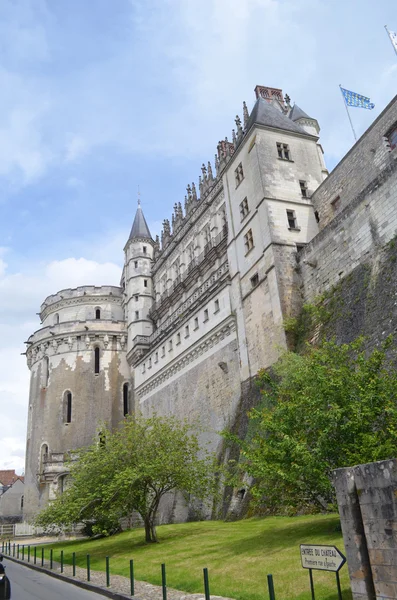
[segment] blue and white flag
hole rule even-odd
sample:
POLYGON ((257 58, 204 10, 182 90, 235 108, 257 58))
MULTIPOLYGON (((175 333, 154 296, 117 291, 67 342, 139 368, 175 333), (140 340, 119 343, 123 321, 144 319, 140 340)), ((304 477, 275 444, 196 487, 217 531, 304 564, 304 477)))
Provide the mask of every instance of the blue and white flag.
POLYGON ((342 87, 340 87, 343 96, 346 104, 348 106, 365 108, 366 109, 373 109, 375 105, 371 103, 370 98, 366 97, 362 95, 348 90, 342 87))

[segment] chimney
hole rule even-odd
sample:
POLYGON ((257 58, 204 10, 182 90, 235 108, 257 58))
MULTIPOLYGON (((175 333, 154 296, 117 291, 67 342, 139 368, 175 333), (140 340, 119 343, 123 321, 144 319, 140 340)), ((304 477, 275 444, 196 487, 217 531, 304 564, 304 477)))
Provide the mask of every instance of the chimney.
POLYGON ((273 88, 265 86, 257 85, 254 90, 257 99, 262 98, 270 103, 274 98, 280 102, 284 105, 284 100, 282 90, 277 88, 273 88))

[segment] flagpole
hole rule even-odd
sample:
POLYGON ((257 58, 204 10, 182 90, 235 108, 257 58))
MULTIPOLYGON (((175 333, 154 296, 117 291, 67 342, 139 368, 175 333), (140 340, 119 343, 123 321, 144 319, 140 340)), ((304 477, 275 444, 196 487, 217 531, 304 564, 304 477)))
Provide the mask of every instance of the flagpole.
POLYGON ((387 25, 384 26, 387 33, 389 39, 391 43, 396 54, 397 56, 397 48, 396 48, 390 35, 390 33, 388 29, 387 25))
POLYGON ((348 117, 351 127, 354 137, 355 141, 357 141, 357 137, 355 132, 348 108, 345 97, 344 96, 341 88, 341 84, 339 84, 339 85, 343 100, 343 102, 345 106, 348 117))

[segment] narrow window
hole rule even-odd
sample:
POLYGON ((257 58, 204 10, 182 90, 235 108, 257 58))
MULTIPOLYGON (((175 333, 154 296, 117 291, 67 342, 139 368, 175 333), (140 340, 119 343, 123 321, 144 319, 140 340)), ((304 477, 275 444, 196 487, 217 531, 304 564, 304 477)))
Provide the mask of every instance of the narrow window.
POLYGON ((137 268, 138 268, 138 261, 134 261, 134 267, 137 268))
POLYGON ((245 199, 240 203, 240 217, 241 221, 248 215, 249 211, 248 202, 247 198, 243 198, 245 199))
POLYGON ((307 198, 308 196, 308 192, 307 185, 306 181, 302 180, 299 181, 301 193, 302 197, 307 198))
POLYGON ((258 285, 259 281, 259 276, 257 272, 255 275, 253 275, 250 279, 252 289, 253 288, 254 288, 258 285))
POLYGON ((144 279, 144 287, 147 288, 148 287, 148 283, 147 279, 144 279))
POLYGON ((24 502, 24 495, 21 496, 20 507, 21 511, 23 510, 24 502))
POLYGON ((147 254, 147 247, 145 246, 143 246, 143 254, 147 254))
POLYGON ((286 210, 288 223, 289 229, 293 229, 294 230, 299 229, 297 223, 296 215, 295 211, 291 210, 286 210))
POLYGON ((54 317, 54 322, 55 326, 57 324, 59 324, 59 315, 57 312, 54 317))
POLYGON ((135 320, 139 320, 139 311, 135 311, 135 320))
POLYGON ((162 346, 162 352, 161 356, 164 357, 165 355, 165 346, 162 346))
POLYGON ((154 362, 157 363, 159 359, 158 352, 158 350, 155 354, 155 357, 154 362))
POLYGON ((199 321, 198 317, 195 317, 194 320, 194 330, 197 330, 199 327, 199 321))
POLYGON ((216 314, 220 309, 219 305, 219 301, 217 298, 214 303, 214 314, 216 314))
POLYGON ((98 347, 97 346, 94 350, 94 372, 95 374, 99 374, 100 370, 100 348, 98 347))
POLYGON ((173 347, 173 344, 171 339, 169 342, 169 351, 172 351, 173 347))
POLYGON ((185 338, 188 338, 190 334, 189 329, 189 325, 186 325, 185 328, 185 338))
POLYGON ((340 196, 338 195, 331 203, 332 207, 334 212, 337 212, 339 210, 341 202, 340 196))
POLYGON ((179 333, 177 333, 176 338, 176 345, 179 345, 181 342, 181 334, 179 333))
POLYGON ((128 415, 129 411, 129 404, 128 400, 129 392, 129 387, 128 383, 124 383, 123 388, 123 415, 124 417, 128 415))
POLYGON ((42 385, 44 388, 48 387, 49 379, 49 357, 45 356, 43 360, 43 368, 42 385))
POLYGON ((66 391, 64 395, 64 401, 65 413, 64 411, 65 417, 65 422, 67 423, 71 423, 72 413, 72 394, 70 391, 66 391))
POLYGON ((48 445, 47 444, 43 444, 41 447, 40 458, 40 470, 41 474, 43 472, 45 463, 48 461, 49 451, 48 445))
POLYGON ((101 312, 99 308, 98 307, 95 311, 95 318, 96 320, 100 320, 101 318, 101 312))
POLYGON ((136 302, 139 300, 139 295, 135 295, 134 298, 136 302))
POLYGON ((315 211, 314 213, 317 224, 318 223, 320 222, 319 214, 318 211, 315 211))
POLYGON ((245 250, 245 254, 248 254, 254 246, 252 230, 250 229, 244 236, 244 242, 245 250))
POLYGON ((390 148, 388 148, 390 152, 391 151, 397 147, 397 127, 395 124, 386 137, 388 141, 390 148))
POLYGON ((209 314, 208 309, 205 309, 204 312, 204 317, 203 322, 205 322, 209 320, 209 314))
POLYGON ((152 358, 149 358, 148 363, 148 369, 151 369, 152 367, 152 358))
POLYGON ((238 187, 238 186, 244 178, 242 163, 239 163, 239 164, 235 170, 235 177, 236 187, 238 187))
POLYGON ((290 153, 289 146, 287 144, 283 144, 284 159, 286 160, 290 160, 290 153))
POLYGON ((278 156, 281 160, 283 158, 282 145, 279 143, 277 143, 277 150, 278 156))
POLYGON ((145 363, 143 363, 142 368, 142 374, 144 374, 146 370, 146 366, 145 363))

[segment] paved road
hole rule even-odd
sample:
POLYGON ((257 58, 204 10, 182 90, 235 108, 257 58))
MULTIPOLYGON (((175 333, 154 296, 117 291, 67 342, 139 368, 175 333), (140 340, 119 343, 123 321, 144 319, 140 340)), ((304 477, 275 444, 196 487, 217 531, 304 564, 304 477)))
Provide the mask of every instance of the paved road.
POLYGON ((85 590, 73 585, 57 579, 29 568, 4 559, 3 563, 6 568, 6 573, 11 582, 12 600, 104 600, 104 596, 96 593, 85 590))

